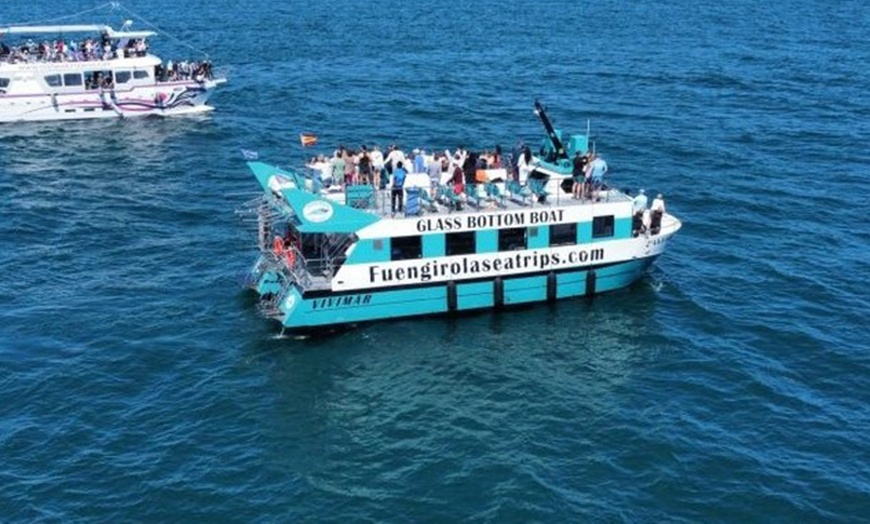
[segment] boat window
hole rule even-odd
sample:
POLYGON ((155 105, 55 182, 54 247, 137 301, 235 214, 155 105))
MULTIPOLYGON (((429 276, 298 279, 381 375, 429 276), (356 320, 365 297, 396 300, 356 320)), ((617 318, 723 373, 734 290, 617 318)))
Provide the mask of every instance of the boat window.
POLYGON ((148 79, 149 75, 148 71, 140 70, 138 70, 133 72, 133 78, 136 79, 148 79))
POLYGON ((499 237, 498 241, 499 245, 499 251, 503 251, 522 250, 527 248, 527 228, 507 228, 499 230, 499 237))
POLYGON ((446 240, 446 256, 473 254, 476 253, 476 234, 473 230, 466 232, 447 233, 445 236, 446 240))
POLYGON ((568 223, 566 224, 554 224, 550 226, 549 237, 551 247, 563 245, 575 245, 577 242, 577 223, 568 223))
POLYGON ((595 238, 612 237, 614 234, 614 218, 614 215, 593 217, 593 226, 592 237, 595 238))
POLYGON ((60 74, 55 74, 53 75, 48 75, 44 77, 46 84, 51 87, 62 87, 62 80, 60 74))
POLYGON ((422 257, 422 239, 420 235, 408 237, 395 237, 391 239, 391 261, 401 260, 417 259, 422 257))
POLYGON ((82 77, 80 73, 68 73, 63 75, 63 80, 64 86, 82 86, 83 84, 82 77))
POLYGON ((130 71, 115 71, 115 84, 122 84, 126 83, 131 79, 132 75, 130 71))
POLYGON ((105 70, 101 71, 85 71, 85 83, 86 89, 97 89, 101 87, 108 88, 112 87, 113 83, 113 76, 111 70, 105 70))
POLYGON ((0 92, 5 93, 5 89, 8 88, 11 79, 7 78, 0 77, 0 92))

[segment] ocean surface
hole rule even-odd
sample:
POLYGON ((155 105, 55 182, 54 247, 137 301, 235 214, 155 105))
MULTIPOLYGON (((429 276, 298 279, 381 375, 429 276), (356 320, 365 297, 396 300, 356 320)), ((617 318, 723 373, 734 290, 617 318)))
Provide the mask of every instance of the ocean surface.
MULTIPOLYGON (((151 47, 163 59, 210 56, 217 67, 231 66, 230 81, 212 97, 216 111, 205 117, 0 126, 0 522, 866 522, 870 513, 870 147, 870 5, 864 0, 752 0, 437 2, 260 2, 136 0, 123 5, 165 32, 151 47), (337 146, 396 142, 407 148, 508 148, 521 138, 538 141, 543 132, 531 109, 536 97, 546 104, 560 129, 592 132, 616 186, 661 193, 684 227, 648 275, 630 288, 596 297, 491 314, 378 323, 308 340, 279 336, 279 326, 257 315, 254 297, 239 284, 255 259, 254 239, 233 211, 258 191, 239 150, 255 150, 262 160, 291 167, 337 146), (299 132, 317 133, 319 146, 302 150, 299 132)), ((98 5, 60 0, 3 3, 0 24, 47 21, 98 5)), ((129 15, 102 10, 75 21, 118 22, 129 15)))

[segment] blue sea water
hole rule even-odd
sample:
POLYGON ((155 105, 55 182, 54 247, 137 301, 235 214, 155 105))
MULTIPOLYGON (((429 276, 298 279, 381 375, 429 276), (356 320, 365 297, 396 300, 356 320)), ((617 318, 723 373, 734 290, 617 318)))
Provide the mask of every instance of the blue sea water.
MULTIPOLYGON (((214 95, 215 112, 204 118, 3 125, 0 135, 0 522, 458 522, 865 522, 870 508, 870 363, 867 322, 870 315, 868 195, 870 116, 870 6, 864 0, 695 1, 501 2, 258 2, 138 0, 124 5, 166 32, 151 45, 164 59, 191 56, 191 47, 207 51, 217 66, 232 66, 231 80, 214 95), (238 280, 254 260, 253 241, 233 212, 257 190, 238 150, 253 149, 265 160, 289 166, 341 144, 397 142, 407 147, 509 147, 519 138, 538 140, 541 130, 530 108, 535 97, 547 104, 559 127, 585 131, 587 118, 617 186, 660 191, 685 227, 646 278, 620 292, 495 314, 385 322, 314 339, 280 338, 276 325, 261 318, 238 280), (299 131, 318 133, 318 147, 301 150, 299 131)), ((0 24, 50 19, 92 7, 77 1, 4 3, 0 24)))

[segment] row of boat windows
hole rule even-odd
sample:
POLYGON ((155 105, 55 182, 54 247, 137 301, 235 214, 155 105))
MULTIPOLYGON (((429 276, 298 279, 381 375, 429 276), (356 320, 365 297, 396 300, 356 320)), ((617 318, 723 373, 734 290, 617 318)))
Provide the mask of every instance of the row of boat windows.
MULTIPOLYGON (((539 227, 521 227, 498 229, 498 251, 528 250, 528 238, 537 236, 539 227)), ((468 255, 477 253, 477 236, 475 231, 445 233, 445 256, 468 255)), ((391 261, 422 258, 423 254, 422 245, 422 235, 403 237, 392 237, 391 242, 391 261)), ((565 224, 554 224, 549 226, 549 247, 553 247, 577 244, 577 223, 567 223, 565 224)), ((597 239, 610 237, 614 236, 614 215, 594 217, 592 237, 597 239)), ((375 241, 375 250, 382 246, 381 242, 375 241)))
MULTIPOLYGON (((57 88, 64 87, 70 87, 79 89, 83 86, 88 89, 96 89, 100 87, 112 87, 116 85, 129 83, 132 80, 146 80, 150 78, 150 73, 145 70, 137 70, 133 71, 125 70, 114 71, 108 70, 102 71, 87 71, 83 73, 77 73, 54 74, 44 76, 44 80, 48 86, 57 88)), ((0 77, 0 89, 6 90, 10 84, 10 78, 0 77)))
POLYGON ((125 70, 114 71, 108 70, 102 71, 87 71, 83 73, 71 73, 47 75, 44 79, 47 85, 51 87, 78 87, 85 86, 89 89, 95 89, 102 86, 111 85, 125 84, 131 81, 131 79, 142 80, 150 78, 149 72, 145 70, 137 70, 133 71, 125 70))

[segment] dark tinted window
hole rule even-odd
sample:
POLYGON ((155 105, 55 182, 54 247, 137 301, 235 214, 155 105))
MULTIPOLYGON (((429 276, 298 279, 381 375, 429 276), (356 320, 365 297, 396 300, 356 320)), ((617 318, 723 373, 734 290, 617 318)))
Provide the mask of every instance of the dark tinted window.
MULTIPOLYGON (((60 75, 54 74, 56 75, 48 75, 44 77, 45 82, 52 87, 59 87, 63 84, 60 75)), ((0 79, 0 87, 2 87, 2 79, 0 79)))
POLYGON ((398 260, 417 259, 422 257, 422 240, 420 236, 414 236, 410 237, 396 237, 391 239, 391 260, 395 261, 398 260))
POLYGON ((475 254, 476 250, 475 231, 470 231, 468 232, 464 232, 448 233, 445 235, 446 239, 446 251, 445 253, 447 256, 456 255, 475 254))
POLYGON ((115 74, 115 83, 120 84, 127 83, 131 78, 131 72, 127 71, 116 71, 115 74))
POLYGON ((611 237, 614 233, 614 216, 610 215, 610 216, 593 217, 593 229, 592 234, 593 238, 611 237))
POLYGON ((136 79, 148 79, 150 74, 146 71, 134 71, 132 76, 136 79))
POLYGON ((64 86, 79 86, 83 85, 82 76, 78 73, 68 73, 63 75, 63 80, 64 86))
POLYGON ((526 238, 527 228, 508 228, 499 230, 499 251, 504 251, 521 250, 527 248, 527 240, 526 238))
POLYGON ((570 223, 568 224, 555 224, 550 226, 550 246, 569 245, 573 245, 577 243, 577 223, 570 223))

